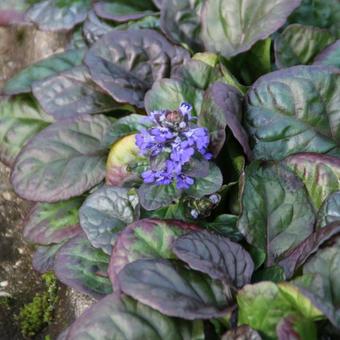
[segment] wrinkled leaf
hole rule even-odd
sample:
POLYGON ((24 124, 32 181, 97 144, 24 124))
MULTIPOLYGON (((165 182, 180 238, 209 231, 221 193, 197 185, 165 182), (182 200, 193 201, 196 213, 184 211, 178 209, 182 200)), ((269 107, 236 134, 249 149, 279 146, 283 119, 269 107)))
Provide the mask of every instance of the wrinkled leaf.
POLYGON ((102 249, 106 253, 110 255, 118 233, 128 224, 130 224, 139 218, 139 205, 138 198, 134 190, 129 190, 125 188, 112 187, 108 186, 103 186, 94 192, 86 199, 79 212, 80 223, 93 247, 102 249))
POLYGON ((91 80, 86 66, 79 66, 37 82, 33 83, 33 93, 43 108, 57 120, 68 118, 79 115, 99 113, 112 110, 118 106, 111 97, 106 94, 95 84, 91 80))
POLYGON ((1 100, 0 105, 0 160, 6 164, 12 166, 16 157, 25 144, 35 135, 50 124, 53 120, 53 118, 47 115, 30 96, 17 96, 12 98, 1 100))
POLYGON ((210 51, 221 53, 224 57, 230 57, 250 49, 252 45, 258 41, 266 38, 284 24, 288 16, 299 4, 301 0, 257 0, 259 1, 245 0, 241 1, 235 0, 207 0, 204 4, 201 16, 202 24, 202 37, 206 48, 210 51))
POLYGON ((129 103, 138 107, 144 107, 144 97, 145 93, 152 85, 155 80, 168 77, 173 74, 177 67, 183 63, 189 56, 188 52, 182 48, 173 46, 167 42, 164 37, 152 30, 130 30, 128 31, 113 31, 107 34, 93 45, 85 57, 85 63, 89 67, 92 78, 98 85, 104 89, 118 102, 129 103))
POLYGON ((329 46, 325 49, 319 54, 318 54, 314 60, 314 64, 317 64, 329 66, 334 66, 340 68, 340 40, 337 40, 335 43, 329 46))
POLYGON ((340 221, 340 190, 329 195, 323 204, 319 211, 318 215, 317 226, 318 228, 322 228, 333 222, 340 221))
POLYGON ((91 0, 46 0, 35 4, 26 12, 26 16, 32 21, 37 24, 40 29, 48 31, 70 30, 76 25, 84 21, 91 4, 91 0))
POLYGON ((32 84, 36 81, 41 80, 58 73, 72 68, 81 64, 83 58, 85 53, 85 49, 74 49, 61 53, 55 54, 50 57, 37 62, 25 68, 18 73, 12 78, 6 82, 3 90, 5 94, 11 95, 20 93, 31 92, 32 88, 32 84))
POLYGON ((83 25, 83 34, 87 41, 91 44, 95 42, 104 35, 114 29, 114 26, 108 22, 104 22, 106 21, 100 19, 92 9, 91 11, 89 11, 88 15, 83 25))
POLYGON ((104 179, 106 154, 111 142, 108 138, 112 125, 111 121, 103 115, 90 116, 83 115, 78 117, 61 121, 53 124, 41 132, 23 148, 17 159, 12 173, 11 180, 17 194, 26 199, 34 201, 54 202, 81 195, 104 179))
POLYGON ((113 249, 109 269, 109 274, 112 282, 116 287, 117 283, 117 275, 125 265, 139 259, 146 258, 158 258, 173 259, 175 256, 172 251, 171 246, 172 242, 178 237, 189 231, 196 230, 200 227, 195 225, 173 220, 143 219, 128 226, 119 234, 115 245, 113 249))
POLYGON ((84 198, 76 197, 71 199, 54 203, 39 203, 35 204, 29 213, 28 217, 25 222, 24 235, 25 239, 31 242, 46 245, 53 243, 58 243, 67 239, 71 238, 80 232, 78 212, 84 198))
POLYGON ((276 65, 280 68, 311 63, 316 55, 321 52, 324 48, 333 43, 335 40, 334 36, 327 30, 316 27, 297 24, 293 24, 288 26, 281 34, 279 34, 275 40, 275 57, 276 65))
POLYGON ((240 288, 249 283, 254 269, 254 264, 249 254, 238 244, 231 241, 227 238, 205 231, 193 232, 180 237, 174 242, 172 248, 177 257, 188 264, 192 269, 200 271, 207 274, 214 279, 218 279, 230 285, 240 288))
POLYGON ((123 292, 142 302, 166 315, 178 317, 189 320, 200 319, 207 319, 215 317, 224 316, 227 312, 231 304, 222 285, 217 281, 213 281, 203 274, 193 271, 187 269, 178 263, 174 263, 166 260, 144 259, 130 263, 123 268, 118 275, 119 282, 123 292))
POLYGON ((59 280, 68 286, 97 299, 102 297, 112 292, 112 286, 108 277, 107 272, 109 261, 109 257, 99 249, 93 248, 84 234, 80 234, 67 242, 57 253, 55 259, 54 270, 56 275, 59 280))
POLYGON ((271 266, 283 253, 296 246, 312 233, 315 220, 313 209, 303 184, 296 176, 284 167, 279 164, 271 163, 265 163, 261 165, 259 162, 255 162, 246 169, 245 184, 242 199, 242 205, 243 209, 238 224, 239 229, 243 234, 248 242, 262 252, 266 254, 266 266, 271 266))
POLYGON ((127 340, 135 340, 139 339, 156 340, 164 339, 169 340, 204 340, 203 326, 201 321, 191 322, 168 317, 149 307, 124 295, 117 295, 111 294, 93 305, 87 310, 72 324, 68 334, 68 339, 108 339, 117 340, 123 337, 127 340))
POLYGON ((319 209, 326 198, 333 192, 340 190, 340 158, 317 154, 307 153, 302 153, 293 155, 284 160, 284 162, 303 182, 317 211, 319 209))
POLYGON ((291 154, 299 152, 311 152, 326 153, 340 157, 340 151, 338 142, 340 138, 340 111, 337 99, 340 95, 340 72, 333 68, 318 66, 297 66, 268 74, 257 80, 248 93, 247 100, 247 109, 245 113, 245 126, 249 133, 253 147, 254 157, 262 159, 281 159, 291 154))

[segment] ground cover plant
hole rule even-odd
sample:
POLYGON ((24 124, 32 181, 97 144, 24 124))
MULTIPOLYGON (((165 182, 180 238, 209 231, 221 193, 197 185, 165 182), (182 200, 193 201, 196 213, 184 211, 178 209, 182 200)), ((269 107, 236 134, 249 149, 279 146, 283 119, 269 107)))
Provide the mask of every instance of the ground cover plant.
POLYGON ((340 45, 340 3, 335 0, 213 0, 121 1, 59 0, 23 1, 0 4, 0 24, 5 25, 36 25, 42 30, 70 32, 70 42, 64 52, 53 55, 22 70, 5 84, 0 104, 0 159, 12 168, 11 181, 18 195, 35 203, 25 222, 24 237, 37 246, 33 261, 34 268, 42 273, 53 271, 61 282, 95 298, 97 302, 63 332, 58 339, 336 339, 340 333, 340 45))

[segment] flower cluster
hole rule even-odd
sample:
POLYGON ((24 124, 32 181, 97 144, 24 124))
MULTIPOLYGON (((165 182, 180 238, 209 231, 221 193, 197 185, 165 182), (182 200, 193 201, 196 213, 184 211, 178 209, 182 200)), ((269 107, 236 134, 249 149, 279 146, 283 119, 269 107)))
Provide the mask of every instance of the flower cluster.
POLYGON ((149 118, 155 126, 147 130, 145 129, 136 135, 136 144, 140 150, 141 154, 150 157, 151 169, 141 173, 145 183, 153 183, 157 185, 164 185, 176 182, 177 189, 188 189, 194 182, 194 178, 186 174, 187 166, 192 159, 201 157, 206 160, 211 159, 212 155, 207 150, 209 143, 208 129, 204 128, 198 127, 192 123, 194 119, 191 115, 192 106, 184 101, 176 111, 171 111, 165 110, 152 112, 149 118), (151 166, 156 163, 158 166, 151 166))

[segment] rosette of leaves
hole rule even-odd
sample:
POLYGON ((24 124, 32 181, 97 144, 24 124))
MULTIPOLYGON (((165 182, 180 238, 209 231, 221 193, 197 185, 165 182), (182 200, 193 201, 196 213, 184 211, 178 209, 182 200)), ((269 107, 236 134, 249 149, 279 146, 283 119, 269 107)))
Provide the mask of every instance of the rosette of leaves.
POLYGON ((11 181, 18 195, 34 203, 24 223, 24 238, 36 246, 32 266, 40 272, 54 271, 61 282, 96 299, 96 303, 60 335, 60 339, 204 339, 315 339, 320 335, 332 338, 340 329, 337 287, 340 224, 340 125, 339 19, 340 6, 337 1, 261 0, 82 1, 46 0, 38 1, 12 0, 0 5, 0 25, 31 24, 42 30, 67 31, 71 40, 64 50, 26 67, 5 83, 0 99, 0 160, 12 168, 11 181), (136 145, 136 136, 155 127, 146 117, 156 111, 175 112, 183 101, 192 105, 193 128, 204 129, 209 138, 206 148, 213 159, 190 164, 199 176, 193 175, 195 182, 188 188, 178 190, 175 183, 155 186, 146 193, 143 172, 163 166, 164 159, 151 159, 136 145))

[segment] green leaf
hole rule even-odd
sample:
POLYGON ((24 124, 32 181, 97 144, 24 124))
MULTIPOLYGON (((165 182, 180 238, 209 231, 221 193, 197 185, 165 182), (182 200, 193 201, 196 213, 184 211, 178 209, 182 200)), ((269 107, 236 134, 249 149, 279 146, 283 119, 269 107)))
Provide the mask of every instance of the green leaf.
POLYGON ((18 96, 8 99, 0 100, 0 160, 6 164, 12 166, 16 157, 25 144, 34 136, 49 125, 53 120, 53 118, 47 115, 30 96, 18 96))
POLYGON ((340 190, 340 159, 336 157, 332 157, 324 155, 307 153, 302 153, 290 156, 283 161, 303 182, 307 190, 316 210, 319 210, 326 198, 332 193, 340 190))
POLYGON ((46 245, 53 243, 58 243, 74 236, 80 232, 78 212, 84 199, 80 197, 76 197, 71 199, 54 203, 38 203, 30 210, 29 215, 25 222, 25 226, 23 234, 26 240, 35 243, 46 245))
POLYGON ((119 234, 112 252, 109 273, 112 282, 114 286, 117 285, 117 274, 123 269, 125 265, 139 259, 148 258, 153 258, 174 259, 175 257, 172 251, 171 246, 174 240, 178 237, 189 231, 196 230, 200 228, 196 225, 173 220, 170 221, 154 219, 142 219, 128 226, 119 234))
POLYGON ((107 273, 109 261, 109 256, 107 255, 99 249, 93 248, 84 234, 80 234, 67 242, 58 252, 55 258, 54 270, 56 275, 59 280, 68 286, 97 299, 111 293, 112 289, 111 283, 108 277, 107 273))
POLYGON ((125 188, 121 188, 108 186, 103 186, 89 195, 83 204, 79 212, 80 223, 93 247, 102 249, 106 253, 110 255, 118 233, 128 224, 130 224, 139 218, 139 203, 138 198, 134 190, 129 190, 125 188))
POLYGON ((247 285, 238 292, 237 299, 239 309, 238 312, 238 322, 240 325, 244 324, 248 325, 254 329, 262 332, 268 337, 272 339, 276 339, 276 328, 281 319, 292 314, 304 319, 312 321, 322 319, 322 312, 314 306, 311 301, 300 292, 298 288, 289 283, 281 283, 277 284, 265 281, 251 285, 247 285))
POLYGON ((318 214, 317 226, 318 228, 322 228, 333 222, 340 221, 340 190, 329 195, 321 207, 318 214))
POLYGON ((149 340, 204 340, 203 325, 201 321, 192 322, 168 317, 149 307, 125 295, 114 295, 112 294, 99 301, 87 310, 72 324, 68 333, 68 338, 73 339, 98 339, 96 338, 118 340, 121 336, 128 340, 146 339, 149 340))
POLYGON ((36 81, 44 79, 50 76, 55 75, 60 72, 68 70, 72 68, 81 64, 83 58, 85 53, 85 49, 74 49, 61 53, 55 54, 48 58, 39 61, 25 68, 15 75, 14 77, 7 81, 4 87, 4 93, 10 95, 27 92, 31 92, 32 88, 32 84, 36 81))
POLYGON ((253 147, 254 157, 261 159, 281 159, 291 154, 302 152, 313 152, 329 154, 338 157, 340 156, 339 142, 340 138, 340 110, 336 98, 340 97, 340 76, 336 69, 320 66, 297 66, 268 74, 257 80, 248 93, 247 100, 247 107, 244 118, 245 126, 248 130, 253 147))
POLYGON ((313 209, 303 184, 295 175, 280 164, 272 163, 265 163, 253 162, 246 170, 245 183, 242 200, 242 205, 243 209, 238 224, 239 229, 245 237, 248 243, 257 248, 266 255, 266 267, 273 265, 282 254, 297 245, 313 232, 315 218, 313 209))
POLYGON ((138 260, 127 265, 121 270, 118 276, 121 289, 127 294, 139 301, 159 311, 163 314, 190 320, 201 319, 208 319, 216 317, 225 316, 231 304, 230 300, 227 296, 223 285, 218 281, 214 281, 205 275, 188 269, 179 263, 172 262, 165 260, 146 259, 142 260, 138 260))
POLYGON ((89 116, 83 115, 79 117, 60 121, 51 125, 40 133, 26 145, 18 156, 13 170, 11 180, 16 192, 22 197, 28 200, 44 202, 54 202, 71 198, 82 194, 102 181, 105 176, 105 163, 107 154, 111 141, 109 135, 112 128, 112 123, 108 118, 102 115, 89 116))
POLYGON ((314 57, 326 47, 334 42, 335 40, 334 36, 327 30, 316 27, 297 24, 293 24, 286 27, 284 31, 280 34, 279 34, 275 40, 275 58, 276 64, 279 68, 283 68, 296 65, 309 64, 313 61, 314 57))
POLYGON ((260 1, 245 0, 241 1, 237 0, 206 0, 201 14, 202 30, 202 36, 205 46, 209 51, 218 52, 227 57, 231 57, 247 50, 258 41, 266 38, 284 24, 288 16, 299 4, 300 0, 258 0, 260 1))

